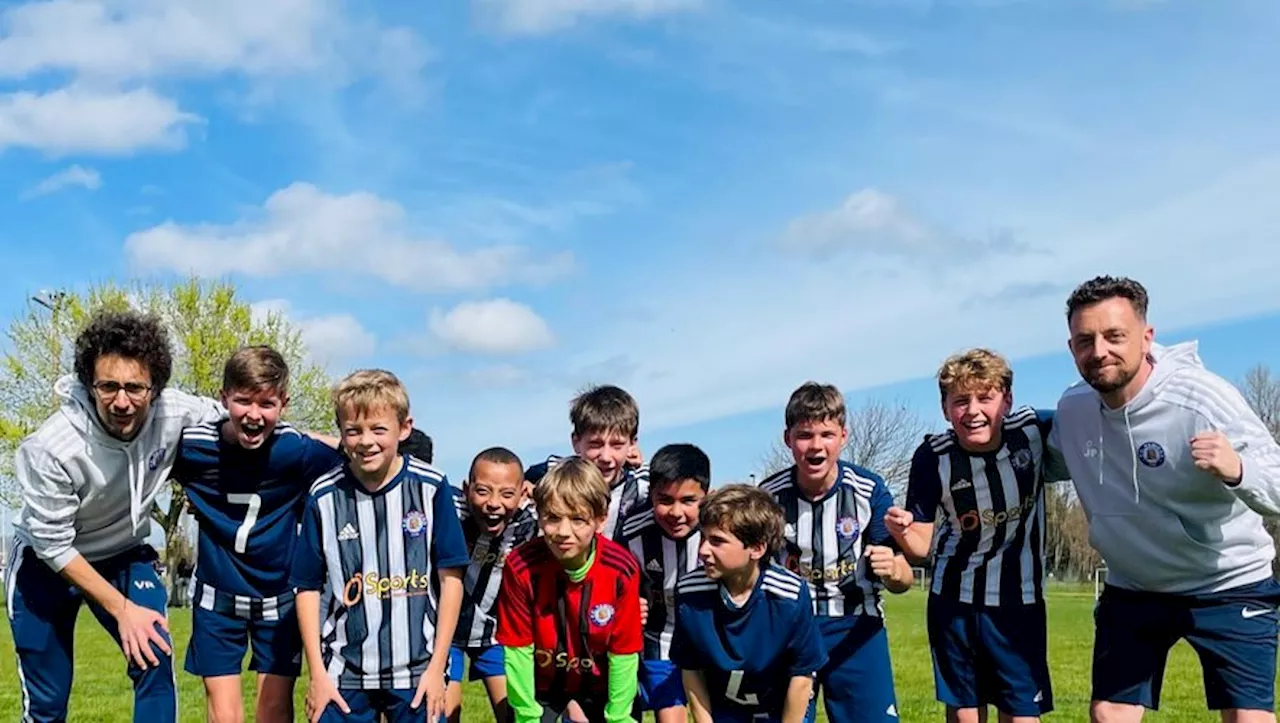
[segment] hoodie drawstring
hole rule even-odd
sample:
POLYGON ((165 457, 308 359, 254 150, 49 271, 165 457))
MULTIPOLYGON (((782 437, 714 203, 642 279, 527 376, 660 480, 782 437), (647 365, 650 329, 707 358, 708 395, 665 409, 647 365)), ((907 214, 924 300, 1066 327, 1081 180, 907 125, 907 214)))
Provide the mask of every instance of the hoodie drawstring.
POLYGON ((1138 479, 1138 454, 1129 417, 1129 406, 1126 405, 1124 411, 1125 424, 1131 450, 1132 478, 1135 504, 1140 501, 1140 495, 1138 479))
POLYGON ((136 469, 135 461, 133 450, 127 450, 126 453, 128 464, 130 495, 130 509, 132 526, 131 531, 136 534, 139 526, 139 518, 141 506, 140 496, 142 491, 140 481, 136 469))

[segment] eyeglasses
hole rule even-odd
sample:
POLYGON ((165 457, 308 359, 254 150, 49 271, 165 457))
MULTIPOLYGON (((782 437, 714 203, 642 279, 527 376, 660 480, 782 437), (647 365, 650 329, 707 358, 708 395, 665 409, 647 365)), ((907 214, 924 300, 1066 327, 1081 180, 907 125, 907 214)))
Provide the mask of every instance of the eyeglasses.
POLYGON ((113 381, 94 382, 93 389, 103 401, 111 401, 123 390, 127 397, 134 402, 144 401, 152 387, 146 384, 131 382, 123 384, 113 381))

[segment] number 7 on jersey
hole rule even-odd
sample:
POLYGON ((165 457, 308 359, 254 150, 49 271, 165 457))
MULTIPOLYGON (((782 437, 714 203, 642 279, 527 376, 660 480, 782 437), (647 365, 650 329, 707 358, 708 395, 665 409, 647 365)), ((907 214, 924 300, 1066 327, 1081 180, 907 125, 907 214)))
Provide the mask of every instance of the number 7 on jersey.
POLYGON ((232 504, 244 505, 248 507, 244 520, 237 530, 234 546, 235 552, 243 554, 247 548, 247 543, 250 532, 256 522, 261 505, 261 496, 255 493, 227 494, 227 501, 232 504))

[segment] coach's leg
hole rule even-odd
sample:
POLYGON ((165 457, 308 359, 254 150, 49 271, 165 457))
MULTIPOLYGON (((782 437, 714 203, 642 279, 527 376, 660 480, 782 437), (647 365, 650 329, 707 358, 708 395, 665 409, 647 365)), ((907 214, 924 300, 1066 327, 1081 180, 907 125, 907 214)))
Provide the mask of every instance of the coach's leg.
POLYGON ((1190 628, 1190 618, 1166 596, 1126 591, 1108 586, 1095 607, 1095 636, 1091 676, 1092 682, 1091 723, 1137 723, 1142 720, 1144 709, 1158 709, 1164 671, 1169 650, 1190 628))
POLYGON ((74 629, 81 598, 73 588, 26 547, 18 543, 11 558, 5 582, 6 605, 17 657, 17 676, 21 692, 21 720, 36 723, 61 723, 67 720, 69 698, 72 686, 74 629))
POLYGON ((1280 617, 1275 608, 1280 595, 1280 583, 1270 579, 1215 596, 1221 598, 1191 607, 1192 629, 1186 636, 1188 642, 1197 653, 1202 665, 1207 706, 1210 710, 1221 711, 1222 720, 1228 723, 1271 723, 1275 721, 1275 680, 1277 669, 1277 637, 1280 633, 1280 617))
MULTIPOLYGON (((128 674, 134 686, 133 720, 137 723, 175 723, 178 717, 175 672, 172 656, 165 653, 154 642, 150 645, 158 664, 143 670, 131 659, 128 664, 128 674)), ((155 611, 163 615, 167 614, 167 592, 152 563, 155 551, 131 551, 126 558, 106 561, 96 567, 132 603, 155 611)), ((90 610, 119 646, 120 640, 118 626, 111 614, 91 602, 90 610)), ((172 650, 172 641, 168 633, 160 630, 161 636, 172 650)))

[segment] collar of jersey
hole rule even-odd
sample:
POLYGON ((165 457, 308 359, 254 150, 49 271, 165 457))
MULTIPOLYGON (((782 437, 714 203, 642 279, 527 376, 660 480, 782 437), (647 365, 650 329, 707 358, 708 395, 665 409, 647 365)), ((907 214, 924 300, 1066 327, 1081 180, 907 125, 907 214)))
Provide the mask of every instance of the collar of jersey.
POLYGON ((361 494, 372 497, 378 497, 384 495, 398 487, 401 483, 403 479, 409 471, 409 462, 406 455, 401 455, 403 462, 402 469, 385 485, 378 490, 373 492, 369 491, 354 473, 351 469, 350 462, 347 462, 346 474, 351 485, 361 494))

